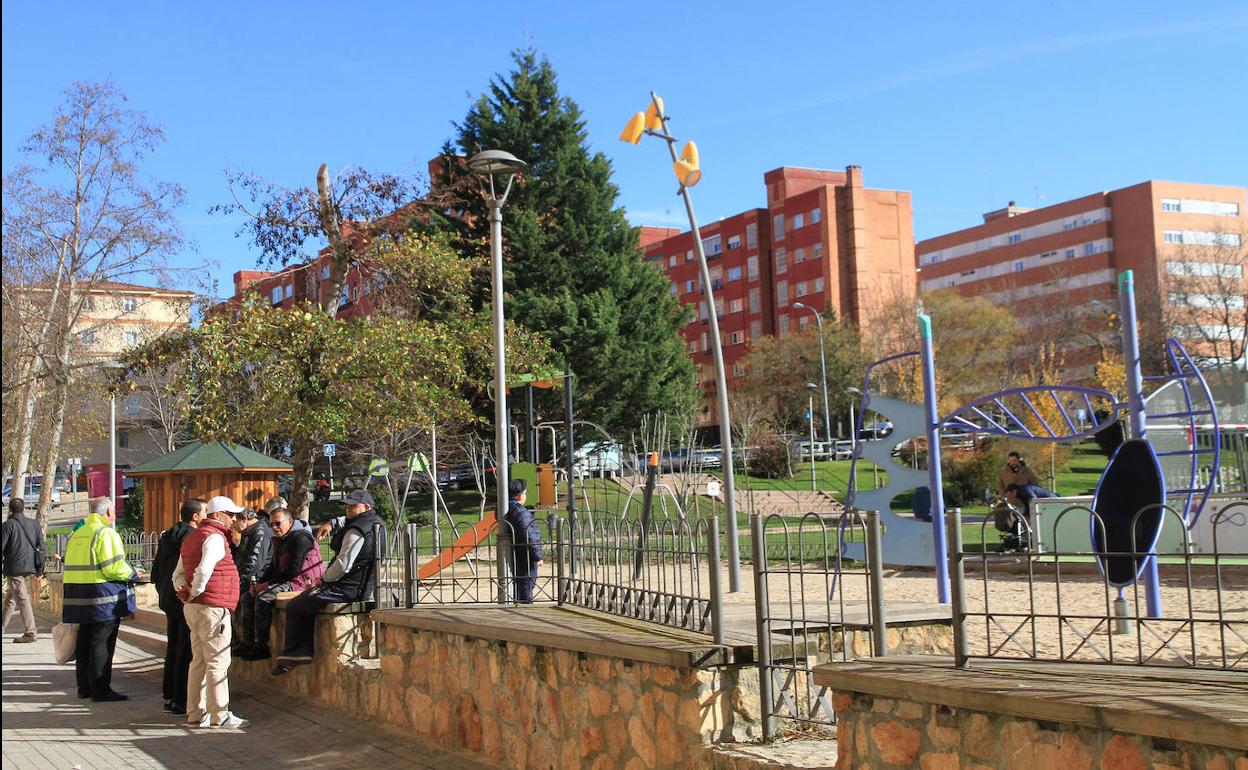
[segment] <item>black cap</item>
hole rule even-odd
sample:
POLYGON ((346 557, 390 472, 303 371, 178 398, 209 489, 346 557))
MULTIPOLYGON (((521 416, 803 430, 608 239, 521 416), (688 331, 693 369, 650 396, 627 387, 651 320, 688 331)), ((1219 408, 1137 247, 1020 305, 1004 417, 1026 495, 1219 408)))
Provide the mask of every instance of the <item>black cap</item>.
POLYGON ((375 508, 375 504, 373 496, 365 489, 355 489, 344 498, 347 505, 360 504, 366 504, 371 508, 375 508))

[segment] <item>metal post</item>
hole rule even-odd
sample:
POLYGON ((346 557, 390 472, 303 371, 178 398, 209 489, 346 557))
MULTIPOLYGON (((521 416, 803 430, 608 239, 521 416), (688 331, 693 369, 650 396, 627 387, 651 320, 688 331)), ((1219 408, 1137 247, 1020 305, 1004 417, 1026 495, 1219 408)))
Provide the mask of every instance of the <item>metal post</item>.
POLYGON ((564 559, 564 533, 563 520, 556 518, 555 523, 555 565, 556 571, 555 596, 557 605, 562 605, 563 603, 565 576, 564 559))
POLYGON ((708 555, 708 571, 710 595, 710 607, 712 636, 715 644, 722 645, 724 641, 722 588, 721 583, 720 570, 719 523, 716 517, 712 516, 708 518, 709 530, 708 555))
POLYGON ((766 567, 764 520, 760 515, 752 514, 750 519, 752 555, 755 589, 755 609, 758 652, 759 688, 763 738, 770 739, 775 735, 775 724, 772 716, 773 702, 771 670, 772 664, 768 586, 766 567))
POLYGON ((329 481, 329 491, 332 493, 334 490, 334 478, 332 462, 333 458, 333 454, 328 455, 329 481))
POLYGON ((505 538, 502 523, 509 506, 508 480, 509 468, 506 373, 504 325, 501 212, 503 201, 495 198, 488 200, 491 232, 492 303, 494 347, 495 422, 496 520, 498 524, 496 542, 497 603, 504 605, 507 601, 507 573, 505 549, 509 538, 505 538))
POLYGON ((811 491, 815 492, 817 489, 815 459, 815 454, 816 450, 815 443, 815 427, 813 409, 813 392, 808 393, 808 416, 809 430, 810 452, 810 473, 811 491))
POLYGON ((875 657, 882 657, 888 655, 886 628, 886 619, 884 613, 884 588, 882 543, 880 517, 878 511, 865 511, 867 530, 867 553, 869 573, 870 594, 869 598, 871 611, 873 652, 875 657))
MULTIPOLYGON (((724 503, 726 524, 729 528, 728 546, 729 554, 729 590, 734 593, 741 591, 740 562, 740 534, 736 519, 735 487, 730 416, 722 344, 711 279, 697 221, 688 188, 682 183, 679 192, 683 199, 690 224, 694 250, 697 258, 708 310, 717 395, 717 407, 721 448, 721 465, 724 476, 724 503)), ((669 133, 666 116, 663 112, 656 95, 652 90, 651 97, 662 123, 662 134, 657 134, 667 142, 673 163, 677 162, 676 138, 669 133)))
MULTIPOLYGON (((651 520, 653 499, 657 481, 658 461, 658 452, 650 454, 647 467, 645 488, 643 493, 641 518, 638 542, 634 558, 633 578, 634 582, 642 577, 649 530, 651 520)), ((711 566, 712 573, 717 572, 718 562, 713 562, 711 566)), ((714 553, 718 553, 717 545, 714 553)))
POLYGON ((573 377, 570 367, 565 367, 564 380, 564 415, 567 440, 567 450, 565 454, 565 467, 567 479, 567 502, 569 553, 569 573, 574 578, 577 573, 577 557, 576 538, 577 534, 576 511, 576 499, 574 481, 575 450, 573 408, 573 377))
MULTIPOLYGON (((116 483, 116 447, 117 443, 116 432, 116 393, 110 393, 110 438, 109 461, 109 496, 115 513, 117 502, 116 483)), ((49 483, 46 478, 43 483, 49 483)))
POLYGON ((793 306, 810 310, 814 315, 816 321, 819 338, 820 362, 820 371, 822 390, 825 430, 825 440, 831 445, 832 437, 828 390, 828 382, 826 370, 826 362, 825 345, 822 314, 814 308, 797 301, 793 306))
POLYGON ((419 525, 413 523, 405 525, 403 546, 404 550, 404 565, 405 587, 404 599, 405 607, 410 609, 415 606, 417 597, 417 587, 418 561, 416 552, 419 536, 419 525))
POLYGON ((535 463, 539 461, 536 445, 537 433, 534 421, 534 390, 532 384, 528 383, 525 387, 526 427, 526 449, 528 458, 528 462, 535 463))
MULTIPOLYGON (((1132 270, 1125 270, 1118 276, 1118 294, 1121 328, 1121 336, 1128 402, 1128 415, 1129 439, 1146 439, 1146 424, 1141 361, 1139 345, 1133 274, 1132 270)), ((1143 568, 1148 617, 1161 618, 1163 611, 1160 590, 1159 571, 1156 556, 1147 557, 1143 568)))
POLYGON ((959 668, 966 668, 968 657, 965 629, 965 612, 966 600, 964 580, 963 548, 961 522, 961 510, 954 508, 948 520, 948 552, 942 555, 941 561, 947 560, 952 563, 951 577, 952 587, 952 597, 951 610, 955 666, 959 668))
POLYGON ((945 513, 940 448, 940 430, 935 383, 934 355, 930 317, 925 314, 918 314, 921 337, 921 352, 925 415, 928 449, 929 478, 937 585, 939 603, 950 602, 948 564, 945 556, 947 549, 945 527, 945 513))

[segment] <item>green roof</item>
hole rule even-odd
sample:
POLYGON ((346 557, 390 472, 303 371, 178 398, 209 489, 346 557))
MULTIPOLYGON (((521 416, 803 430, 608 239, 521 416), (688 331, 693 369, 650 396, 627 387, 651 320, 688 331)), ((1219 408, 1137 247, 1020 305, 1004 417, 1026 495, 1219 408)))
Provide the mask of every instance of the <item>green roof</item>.
POLYGON ((197 441, 127 471, 125 475, 174 471, 188 472, 193 471, 244 469, 258 469, 288 472, 292 470, 291 465, 238 445, 221 442, 206 443, 197 441))

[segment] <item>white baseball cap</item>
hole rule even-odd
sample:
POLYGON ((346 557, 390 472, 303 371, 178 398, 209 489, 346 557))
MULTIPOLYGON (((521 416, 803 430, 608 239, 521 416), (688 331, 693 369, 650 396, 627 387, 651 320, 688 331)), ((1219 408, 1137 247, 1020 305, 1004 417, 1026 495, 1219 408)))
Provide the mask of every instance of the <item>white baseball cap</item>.
POLYGON ((224 511, 231 513, 239 513, 246 510, 240 506, 236 505, 232 499, 226 496, 215 496, 208 501, 207 505, 206 514, 211 514, 224 511))

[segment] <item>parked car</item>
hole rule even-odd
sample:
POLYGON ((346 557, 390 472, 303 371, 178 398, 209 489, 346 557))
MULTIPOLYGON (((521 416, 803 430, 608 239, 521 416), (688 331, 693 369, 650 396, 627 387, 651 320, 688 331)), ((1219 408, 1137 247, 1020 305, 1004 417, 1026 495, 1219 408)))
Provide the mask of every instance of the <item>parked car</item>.
MULTIPOLYGON (((815 461, 820 461, 832 459, 835 453, 835 446, 833 442, 820 441, 816 440, 813 444, 813 455, 815 461)), ((794 444, 798 459, 807 459, 811 457, 812 453, 812 443, 808 440, 799 440, 794 444)))
POLYGON ((839 460, 851 459, 852 455, 854 442, 849 439, 839 439, 834 442, 834 459, 839 460))
MULTIPOLYGON (((28 506, 36 505, 41 494, 42 482, 42 477, 31 477, 27 480, 24 491, 23 499, 28 506)), ((7 506, 12 494, 12 485, 9 483, 4 486, 0 504, 7 506)), ((51 499, 54 504, 60 502, 61 492, 54 487, 51 493, 51 499)))
POLYGON ((473 463, 462 463, 451 468, 456 478, 456 488, 462 490, 476 488, 476 477, 483 475, 487 486, 495 484, 496 470, 492 463, 478 465, 475 471, 473 463))
POLYGON ((607 477, 623 473, 623 456, 621 446, 616 442, 604 440, 598 440, 583 445, 573 453, 573 472, 576 477, 596 476, 607 477))

